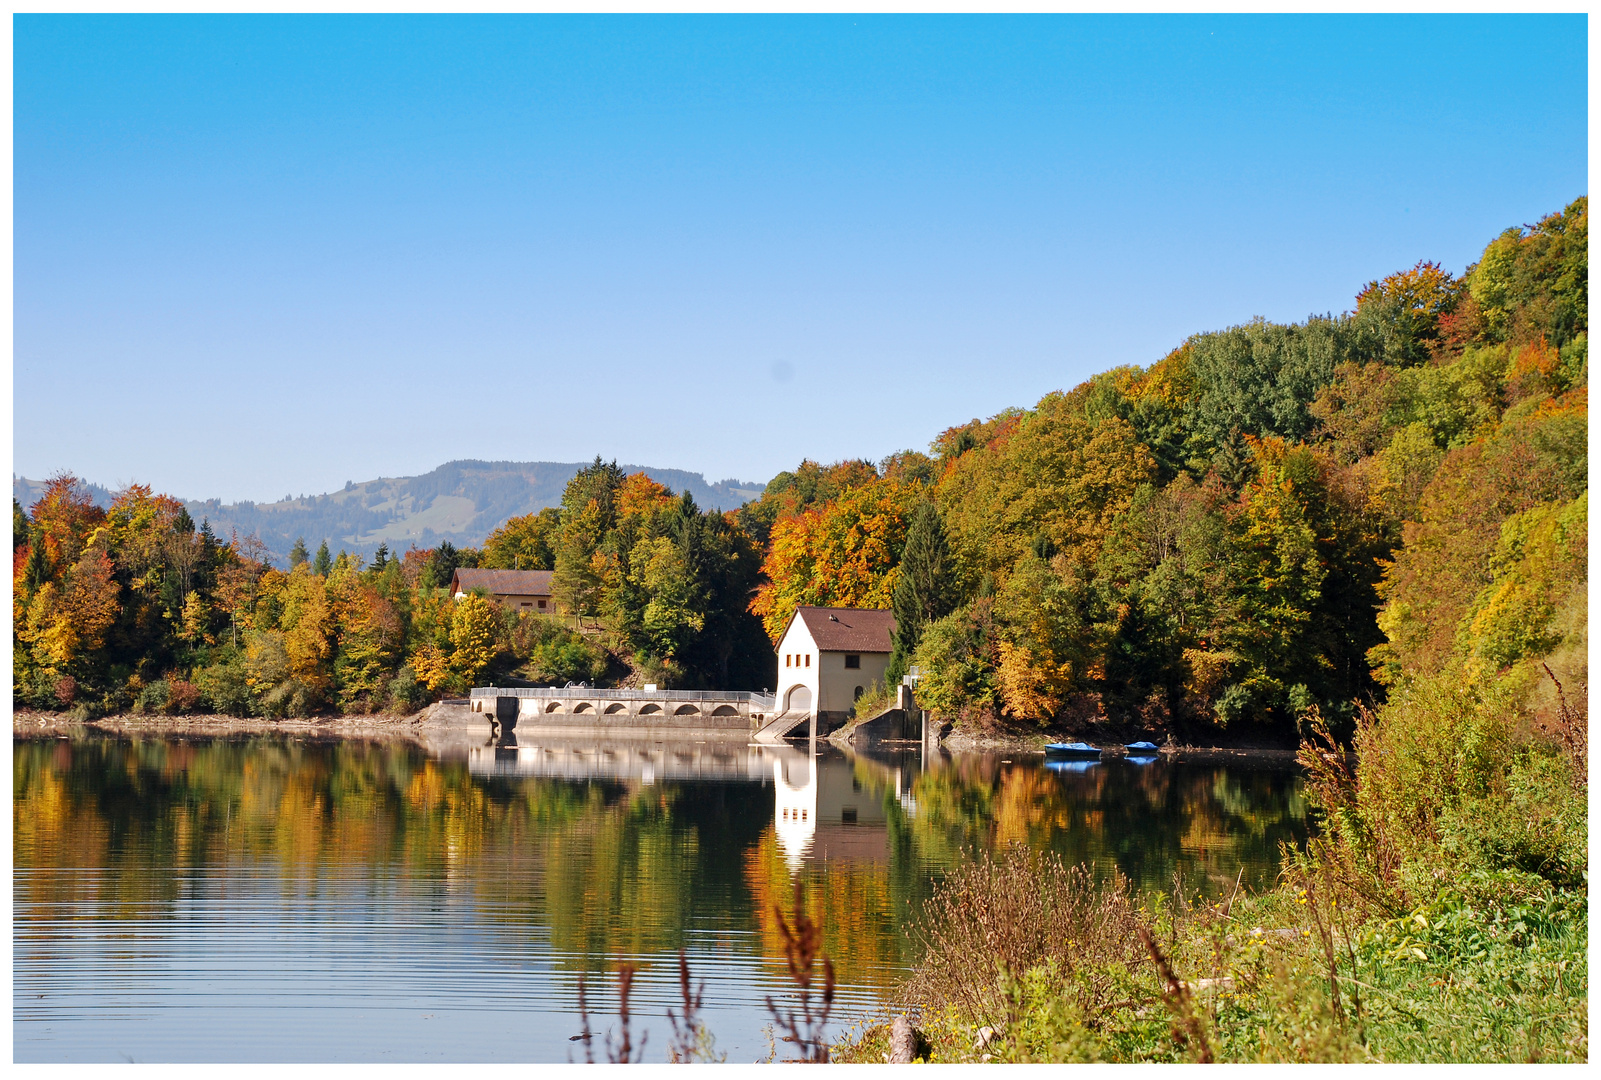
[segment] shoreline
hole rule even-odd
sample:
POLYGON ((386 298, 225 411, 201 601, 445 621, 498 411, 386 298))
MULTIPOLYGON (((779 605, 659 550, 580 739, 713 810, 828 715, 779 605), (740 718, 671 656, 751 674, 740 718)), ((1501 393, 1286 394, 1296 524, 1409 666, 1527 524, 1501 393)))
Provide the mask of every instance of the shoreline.
POLYGON ((153 717, 128 714, 115 714, 89 720, 76 720, 61 714, 22 710, 13 711, 12 736, 48 736, 69 737, 93 732, 122 735, 205 735, 220 736, 262 734, 326 735, 339 737, 378 736, 413 738, 432 727, 427 724, 428 709, 413 714, 376 714, 360 717, 295 718, 277 720, 210 714, 153 717))
MULTIPOLYGON (((116 714, 89 720, 76 720, 62 714, 14 709, 12 723, 12 737, 79 737, 92 733, 125 736, 148 735, 186 735, 219 737, 274 734, 339 738, 384 738, 421 742, 423 736, 461 727, 436 714, 451 707, 436 704, 412 714, 374 714, 360 717, 338 716, 273 720, 213 714, 185 716, 151 716, 116 714)), ((1297 751, 1280 747, 1220 747, 1183 745, 1162 747, 1159 752, 1164 760, 1207 761, 1271 761, 1293 764, 1297 751)), ((939 749, 951 753, 1009 753, 1042 756, 1045 736, 991 736, 953 733, 940 741, 939 749)), ((660 740, 666 733, 659 729, 638 732, 639 737, 660 740)), ((609 737, 627 739, 630 732, 606 732, 609 737)), ((529 730, 529 736, 558 733, 529 730)), ((1107 758, 1124 756, 1113 752, 1107 758)))
MULTIPOLYGON (((1198 746, 1185 743, 1160 746, 1157 752, 1163 759, 1204 760, 1263 760, 1293 762, 1298 752, 1296 748, 1269 745, 1259 746, 1198 746)), ((967 753, 1020 753, 1040 755, 1045 754, 1045 743, 1064 736, 1036 735, 1021 736, 993 735, 954 732, 940 740, 940 747, 949 751, 967 753)), ((1103 757, 1123 757, 1122 744, 1117 742, 1115 751, 1103 752, 1103 757)))

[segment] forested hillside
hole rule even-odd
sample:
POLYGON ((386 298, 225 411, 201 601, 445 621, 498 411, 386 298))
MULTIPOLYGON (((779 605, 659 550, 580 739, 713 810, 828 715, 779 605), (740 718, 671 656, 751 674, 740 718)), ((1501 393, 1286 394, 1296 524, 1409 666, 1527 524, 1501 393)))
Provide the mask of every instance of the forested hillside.
POLYGON ((945 430, 927 455, 908 451, 882 463, 802 464, 737 515, 768 548, 756 610, 773 636, 797 603, 894 607, 902 630, 894 669, 919 668, 919 701, 949 718, 1031 725, 1111 718, 1152 728, 1289 722, 1315 704, 1326 718, 1350 718, 1356 701, 1382 696, 1386 684, 1460 659, 1487 670, 1511 668, 1560 649, 1582 665, 1587 459, 1587 198, 1529 228, 1503 232, 1459 278, 1427 262, 1363 286, 1350 313, 1288 326, 1260 322, 1195 336, 1148 369, 1116 368, 1033 406, 945 430))
MULTIPOLYGON (((218 535, 255 535, 275 562, 284 565, 297 539, 315 547, 323 542, 369 560, 381 543, 394 551, 412 546, 428 549, 446 541, 458 547, 480 545, 491 530, 509 518, 560 504, 565 484, 584 467, 581 463, 531 462, 489 462, 466 460, 451 462, 423 475, 347 483, 341 491, 317 495, 286 495, 280 501, 223 503, 220 499, 181 500, 192 519, 209 521, 218 535)), ((676 491, 689 491, 700 505, 730 510, 760 494, 760 485, 728 480, 709 485, 700 473, 625 465, 627 472, 641 471, 676 491)), ((14 499, 29 507, 44 494, 45 482, 13 477, 14 499)), ((86 485, 95 504, 109 508, 117 494, 96 485, 86 485)))
MULTIPOLYGON (((282 571, 266 565, 260 542, 224 543, 182 504, 134 487, 103 509, 67 476, 15 520, 14 664, 17 700, 46 707, 264 712, 402 707, 482 678, 634 678, 711 687, 772 686, 771 644, 796 604, 894 607, 900 627, 892 673, 917 668, 919 701, 958 724, 1038 730, 1107 722, 1181 734, 1258 724, 1286 730, 1317 713, 1349 731, 1356 704, 1442 670, 1477 679, 1523 679, 1538 708, 1556 709, 1557 684, 1584 685, 1587 479, 1587 198, 1533 225, 1504 232, 1459 277, 1427 261, 1361 287, 1351 312, 1286 326, 1262 322, 1196 335, 1148 368, 1117 368, 1033 405, 948 429, 929 446, 873 463, 801 464, 740 509, 718 514, 644 476, 599 461, 566 479, 559 506, 510 518, 476 550, 451 542, 395 560, 381 547, 369 563, 323 551, 282 571), (468 564, 554 569, 565 622, 443 597, 450 569, 468 564)), ((346 491, 351 535, 381 538, 372 492, 346 491)))

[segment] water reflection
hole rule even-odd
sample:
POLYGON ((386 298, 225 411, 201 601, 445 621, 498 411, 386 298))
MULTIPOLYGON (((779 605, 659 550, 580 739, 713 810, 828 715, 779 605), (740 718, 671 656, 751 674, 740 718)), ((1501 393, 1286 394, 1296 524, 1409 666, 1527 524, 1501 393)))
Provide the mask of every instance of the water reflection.
POLYGON ((830 746, 748 746, 741 742, 565 741, 524 736, 492 745, 468 738, 426 745, 265 738, 18 740, 14 743, 14 1052, 17 1059, 566 1060, 580 971, 595 985, 623 959, 643 966, 634 1003, 662 1047, 665 1008, 675 1002, 677 949, 709 980, 709 1022, 733 1061, 765 1053, 763 995, 785 989, 775 904, 786 906, 799 879, 840 972, 846 1009, 864 1009, 902 977, 914 955, 909 926, 937 879, 977 851, 1017 841, 1128 874, 1144 889, 1168 888, 1175 872, 1215 888, 1266 882, 1276 870, 1278 845, 1302 835, 1304 810, 1289 772, 1154 761, 1074 762, 1071 771, 995 756, 848 755, 830 746))

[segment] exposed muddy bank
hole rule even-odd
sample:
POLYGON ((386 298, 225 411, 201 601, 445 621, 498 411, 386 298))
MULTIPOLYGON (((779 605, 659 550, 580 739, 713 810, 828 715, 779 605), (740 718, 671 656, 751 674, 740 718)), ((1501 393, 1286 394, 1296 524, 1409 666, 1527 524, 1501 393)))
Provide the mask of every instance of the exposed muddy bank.
MULTIPOLYGON (((491 734, 485 717, 458 703, 436 703, 416 713, 272 719, 219 715, 161 716, 121 714, 80 721, 62 713, 16 710, 13 715, 13 737, 73 737, 95 732, 122 735, 193 735, 218 737, 235 735, 274 734, 335 738, 399 738, 432 743, 445 734, 478 742, 491 734)), ((958 732, 947 732, 938 745, 951 753, 1007 753, 1043 755, 1045 743, 1060 737, 1046 734, 1015 735, 958 732)), ((1163 745, 1161 755, 1189 760, 1293 762, 1296 750, 1279 746, 1240 746, 1230 747, 1163 745)), ((534 725, 516 732, 529 737, 558 735, 583 736, 588 732, 547 730, 534 725)), ((658 739, 675 733, 641 729, 637 737, 658 739)), ((1113 756, 1121 752, 1120 744, 1107 744, 1113 756)), ((690 738, 706 739, 708 732, 687 733, 690 738)), ((604 733, 613 738, 634 734, 611 731, 604 733)))
POLYGON ((15 710, 13 714, 13 737, 72 736, 96 732, 124 735, 195 735, 218 736, 257 734, 286 734, 336 737, 391 738, 417 738, 424 732, 449 723, 437 704, 414 714, 383 714, 275 719, 239 717, 216 714, 176 716, 117 714, 82 721, 63 713, 15 710))

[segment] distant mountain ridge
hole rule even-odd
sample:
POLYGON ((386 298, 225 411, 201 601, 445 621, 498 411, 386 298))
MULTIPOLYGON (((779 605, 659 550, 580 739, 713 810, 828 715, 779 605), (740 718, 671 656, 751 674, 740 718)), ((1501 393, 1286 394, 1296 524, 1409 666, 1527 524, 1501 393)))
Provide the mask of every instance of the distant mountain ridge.
MULTIPOLYGON (((347 483, 343 491, 266 503, 246 501, 224 505, 219 499, 183 501, 196 523, 206 518, 219 536, 257 534, 277 563, 284 565, 296 539, 302 537, 313 550, 325 539, 335 552, 342 549, 369 560, 381 543, 396 551, 409 547, 430 548, 445 540, 457 546, 477 546, 506 519, 558 505, 567 482, 588 463, 520 462, 451 461, 424 475, 347 483)), ((678 493, 687 490, 702 509, 732 510, 759 496, 765 486, 730 479, 709 485, 701 473, 624 464, 625 473, 642 472, 678 493)), ((45 482, 13 476, 13 495, 26 510, 42 495, 45 482)), ((86 485, 98 505, 108 506, 116 494, 90 482, 86 485)))

